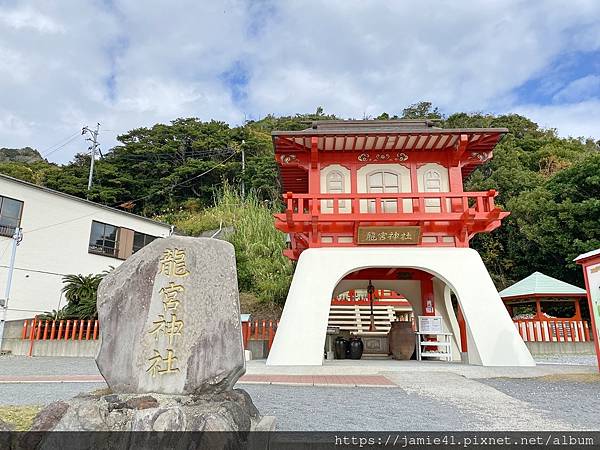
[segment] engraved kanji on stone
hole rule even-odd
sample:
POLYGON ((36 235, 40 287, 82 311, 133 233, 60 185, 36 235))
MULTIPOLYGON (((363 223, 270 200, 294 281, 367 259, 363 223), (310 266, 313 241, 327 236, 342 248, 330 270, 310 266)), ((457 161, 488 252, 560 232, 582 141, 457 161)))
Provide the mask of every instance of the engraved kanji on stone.
POLYGON ((181 332, 184 326, 184 322, 181 320, 177 320, 177 316, 175 314, 171 314, 170 320, 166 320, 164 314, 158 314, 158 320, 153 322, 154 327, 148 331, 149 334, 154 335, 157 341, 161 334, 167 336, 170 345, 172 345, 175 336, 181 336, 181 332))
POLYGON ((169 282, 168 286, 161 288, 159 292, 162 296, 162 300, 163 306, 164 311, 175 311, 180 303, 180 301, 177 297, 179 293, 184 291, 184 286, 178 285, 174 282, 169 282))
POLYGON ((187 268, 185 250, 176 248, 171 249, 167 248, 164 251, 162 256, 159 261, 159 273, 162 273, 168 276, 183 277, 188 276, 190 272, 187 268))
POLYGON ((177 372, 179 372, 179 368, 173 366, 177 360, 172 349, 167 349, 167 356, 163 358, 161 354, 158 350, 154 349, 154 356, 148 359, 151 364, 149 368, 145 371, 150 373, 155 378, 157 374, 160 375, 177 372))

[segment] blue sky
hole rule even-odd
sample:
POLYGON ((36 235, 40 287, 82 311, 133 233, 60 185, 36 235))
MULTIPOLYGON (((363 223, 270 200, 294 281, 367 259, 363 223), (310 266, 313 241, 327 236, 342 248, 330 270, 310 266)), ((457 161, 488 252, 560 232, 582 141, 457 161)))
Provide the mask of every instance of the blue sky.
POLYGON ((431 101, 447 114, 457 111, 525 114, 543 126, 556 128, 562 136, 600 136, 600 2, 589 0, 546 0, 430 1, 286 0, 164 1, 148 0, 142 8, 137 0, 78 1, 74 0, 0 1, 0 147, 36 147, 52 161, 65 162, 88 146, 82 138, 72 137, 85 125, 102 124, 100 138, 104 151, 116 144, 115 136, 130 129, 184 117, 224 120, 234 125, 270 114, 289 114, 314 111, 318 106, 341 117, 354 118, 400 112, 406 105, 422 100, 431 101))

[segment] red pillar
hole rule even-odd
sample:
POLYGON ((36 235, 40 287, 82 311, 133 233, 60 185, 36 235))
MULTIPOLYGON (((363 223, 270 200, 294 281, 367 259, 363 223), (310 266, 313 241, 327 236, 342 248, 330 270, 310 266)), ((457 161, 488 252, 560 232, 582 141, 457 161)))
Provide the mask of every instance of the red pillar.
POLYGON ((459 327, 461 342, 461 352, 466 353, 468 350, 467 342, 467 338, 466 323, 460 305, 457 305, 457 319, 459 327))
POLYGON ((421 280, 421 288, 422 310, 422 314, 426 316, 431 316, 435 315, 435 303, 433 289, 433 280, 431 275, 425 274, 421 280))
POLYGON ((312 230, 310 240, 312 244, 316 244, 320 241, 317 228, 318 218, 320 211, 320 203, 316 198, 320 193, 320 166, 318 158, 318 138, 313 136, 311 139, 311 155, 309 173, 309 192, 312 196, 311 214, 312 222, 312 230))
MULTIPOLYGON (((596 322, 596 318, 594 309, 595 305, 592 296, 592 287, 588 273, 588 267, 600 263, 600 255, 595 255, 595 256, 581 260, 576 260, 577 263, 581 265, 584 272, 585 285, 587 293, 588 307, 590 312, 590 316, 593 338, 597 359, 599 371, 600 371, 600 332, 597 331, 600 324, 596 322)), ((600 266, 599 265, 590 270, 596 271, 600 266)))
POLYGON ((539 320, 543 320, 543 315, 541 307, 541 302, 539 298, 536 298, 536 318, 539 320))

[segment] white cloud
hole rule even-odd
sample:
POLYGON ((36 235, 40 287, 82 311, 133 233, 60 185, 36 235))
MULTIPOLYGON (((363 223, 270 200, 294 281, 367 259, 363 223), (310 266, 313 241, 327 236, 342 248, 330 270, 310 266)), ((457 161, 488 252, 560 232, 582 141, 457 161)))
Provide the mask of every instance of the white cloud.
MULTIPOLYGON (((309 112, 321 104, 327 111, 347 118, 398 112, 409 103, 429 99, 445 111, 529 111, 541 123, 558 127, 563 134, 600 134, 592 118, 600 114, 597 101, 548 107, 521 105, 513 90, 528 80, 541 77, 566 52, 600 50, 600 3, 592 0, 571 1, 567 9, 561 1, 534 2, 510 0, 482 2, 382 1, 333 0, 328 2, 291 0, 284 1, 228 0, 224 2, 179 1, 167 3, 157 0, 147 1, 141 9, 138 0, 119 0, 82 3, 76 0, 46 1, 0 7, 0 146, 33 146, 43 150, 87 125, 102 122, 101 136, 104 149, 115 144, 115 136, 130 129, 189 116, 240 123, 245 115, 255 118, 270 113, 309 112), (223 75, 235 68, 246 70, 247 85, 238 86, 246 96, 234 96, 223 75), (577 109, 579 121, 569 120, 567 112, 577 109)), ((593 79, 563 88, 556 100, 580 101, 582 96, 594 94, 593 79)), ((81 138, 50 157, 63 162, 88 146, 81 138)))
POLYGON ((577 101, 594 96, 594 94, 600 92, 600 76, 596 75, 590 75, 574 80, 565 87, 560 90, 553 96, 553 100, 557 102, 572 102, 577 101))
POLYGON ((31 7, 26 7, 10 10, 0 11, 0 21, 9 27, 19 30, 22 29, 30 29, 44 33, 51 33, 64 32, 64 28, 52 19, 31 7))
POLYGON ((592 99, 590 100, 563 105, 548 105, 544 106, 532 105, 524 105, 516 106, 512 111, 531 118, 535 122, 542 127, 547 128, 556 128, 561 135, 575 137, 593 137, 600 140, 600 133, 597 128, 600 121, 600 99, 592 99))

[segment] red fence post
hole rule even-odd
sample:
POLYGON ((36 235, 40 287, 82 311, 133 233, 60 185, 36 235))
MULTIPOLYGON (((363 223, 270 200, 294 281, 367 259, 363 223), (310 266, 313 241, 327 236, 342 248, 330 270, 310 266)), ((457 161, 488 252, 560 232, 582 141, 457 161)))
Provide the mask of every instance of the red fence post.
POLYGON ((22 332, 22 340, 25 340, 27 336, 28 324, 28 320, 24 320, 22 332))
POLYGON ((96 340, 98 336, 98 321, 97 318, 94 322, 93 337, 94 340, 96 340))
POLYGON ((44 325, 43 341, 47 339, 48 331, 48 324, 49 326, 48 320, 45 320, 44 325))
POLYGON ((583 323, 585 336, 586 340, 586 341, 590 341, 589 325, 588 325, 587 321, 584 321, 583 323))
POLYGON ((571 321, 568 322, 571 332, 571 341, 576 342, 579 340, 577 335, 577 331, 575 327, 575 322, 571 321))
POLYGON ((74 319, 73 324, 71 339, 74 340, 75 340, 76 337, 77 327, 80 321, 79 320, 75 320, 74 319))
POLYGON ((247 349, 248 339, 249 323, 247 322, 242 322, 242 330, 243 348, 246 349, 247 349))
POLYGON ((87 321, 87 325, 86 334, 85 340, 90 340, 90 338, 92 327, 92 321, 91 319, 87 321))
POLYGON ((67 320, 66 323, 64 336, 64 340, 67 340, 69 338, 70 326, 71 320, 67 320))
POLYGON ((36 331, 35 340, 40 340, 42 325, 42 321, 40 320, 38 321, 37 322, 37 326, 36 331))
POLYGON ((268 350, 270 351, 274 338, 275 334, 274 324, 273 321, 269 321, 268 336, 268 350))
POLYGON ((35 324, 36 320, 34 318, 31 322, 30 334, 29 339, 30 337, 30 344, 28 354, 28 356, 32 356, 33 348, 34 336, 35 328, 35 324))
POLYGON ((60 320, 59 323, 58 331, 57 336, 57 340, 60 340, 62 337, 63 326, 64 320, 60 320))

